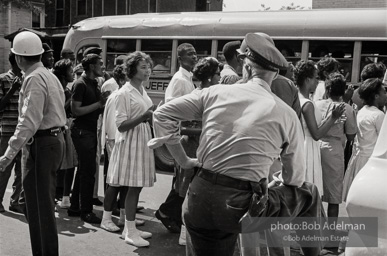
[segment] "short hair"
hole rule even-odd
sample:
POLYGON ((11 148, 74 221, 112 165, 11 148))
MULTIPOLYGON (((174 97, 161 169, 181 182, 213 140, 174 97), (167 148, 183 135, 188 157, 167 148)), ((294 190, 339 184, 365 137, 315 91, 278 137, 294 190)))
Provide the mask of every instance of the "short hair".
POLYGON ((203 58, 199 60, 193 69, 193 73, 196 78, 200 81, 204 81, 210 78, 215 75, 219 67, 219 62, 213 57, 209 57, 207 58, 203 58))
POLYGON ((153 67, 153 63, 149 55, 143 52, 139 51, 135 51, 129 55, 125 63, 126 68, 127 76, 130 80, 132 78, 136 75, 137 71, 137 66, 139 63, 139 62, 144 60, 152 67, 153 67))
POLYGON ((308 78, 313 78, 315 70, 316 70, 315 64, 313 61, 309 60, 305 61, 306 60, 301 60, 297 62, 295 67, 294 70, 294 75, 296 84, 300 87, 302 87, 304 83, 304 81, 308 78))
POLYGON ((9 59, 9 61, 11 65, 12 66, 18 65, 17 64, 15 56, 17 56, 11 51, 10 50, 8 61, 9 59))
POLYGON ((383 78, 386 70, 386 66, 382 63, 370 63, 365 66, 361 72, 361 81, 364 81, 370 78, 383 78))
POLYGON ((71 60, 67 59, 62 59, 58 61, 54 64, 53 71, 53 73, 60 79, 64 76, 66 75, 67 70, 73 66, 71 60))
POLYGON ((40 54, 41 55, 27 56, 18 55, 23 58, 28 62, 33 63, 40 62, 41 60, 42 55, 40 54))
POLYGON ((98 60, 102 59, 100 55, 95 54, 91 53, 93 54, 88 54, 83 58, 81 62, 84 70, 87 71, 90 69, 90 64, 96 64, 98 60))
POLYGON ((119 65, 124 64, 125 60, 129 57, 126 55, 120 55, 116 57, 115 60, 115 65, 119 65))
POLYGON ((126 72, 124 64, 120 65, 117 65, 113 70, 113 77, 118 83, 120 80, 124 80, 126 79, 126 75, 125 71, 126 72))
POLYGON ((182 54, 182 53, 187 51, 187 49, 192 48, 194 48, 192 44, 188 43, 184 43, 180 44, 177 48, 177 54, 179 58, 182 54))
POLYGON ((358 92, 360 97, 363 101, 365 105, 367 105, 371 106, 374 104, 375 96, 375 95, 379 94, 380 91, 383 85, 383 81, 381 79, 377 78, 369 78, 364 81, 360 86, 358 92))
POLYGON ((238 52, 236 50, 240 48, 241 42, 239 41, 231 41, 227 43, 224 46, 222 51, 225 58, 227 62, 232 60, 234 56, 236 56, 238 52))
POLYGON ((335 58, 329 57, 324 57, 318 61, 316 65, 317 65, 318 73, 320 80, 326 80, 327 78, 324 73, 325 72, 327 72, 329 74, 337 70, 339 65, 339 63, 335 58))
POLYGON ((338 72, 335 72, 330 74, 325 82, 325 86, 327 91, 327 95, 330 97, 339 97, 344 95, 345 94, 346 86, 346 82, 344 76, 338 72))

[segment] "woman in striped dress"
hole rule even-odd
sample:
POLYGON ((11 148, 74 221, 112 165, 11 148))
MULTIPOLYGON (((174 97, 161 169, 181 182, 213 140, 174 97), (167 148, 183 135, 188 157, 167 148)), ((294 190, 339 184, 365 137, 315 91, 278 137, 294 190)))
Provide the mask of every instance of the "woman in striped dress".
POLYGON ((143 239, 152 237, 151 233, 137 230, 135 224, 135 215, 140 193, 143 187, 152 187, 156 179, 155 172, 155 164, 153 150, 147 147, 147 142, 152 138, 150 125, 152 122, 152 118, 154 107, 143 86, 143 82, 147 81, 151 73, 152 62, 148 54, 137 51, 129 55, 125 64, 127 75, 130 80, 117 93, 115 98, 116 120, 118 131, 116 135, 115 143, 110 160, 107 178, 107 183, 112 186, 127 186, 128 190, 125 202, 125 207, 126 217, 123 237, 127 243, 139 247, 149 246, 149 242, 143 239))

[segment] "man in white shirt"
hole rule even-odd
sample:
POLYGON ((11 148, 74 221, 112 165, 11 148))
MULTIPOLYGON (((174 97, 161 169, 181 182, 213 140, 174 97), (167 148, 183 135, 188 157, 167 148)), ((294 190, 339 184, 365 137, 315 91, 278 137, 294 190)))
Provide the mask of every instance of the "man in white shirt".
MULTIPOLYGON (((173 188, 165 201, 155 213, 156 217, 161 221, 168 230, 174 233, 180 232, 180 228, 183 223, 181 217, 182 204, 190 181, 193 174, 193 169, 185 170, 180 167, 176 162, 175 165, 175 176, 173 182, 173 188)), ((197 56, 195 48, 190 44, 184 43, 179 45, 177 49, 178 58, 180 65, 179 71, 175 73, 168 86, 165 93, 165 102, 168 102, 172 100, 191 93, 195 88, 195 87, 192 81, 192 71, 197 61, 197 56)), ((185 245, 185 233, 184 226, 182 226, 181 237, 178 244, 185 245)), ((185 136, 186 141, 190 140, 190 136, 185 136)), ((190 151, 186 146, 184 149, 190 151)))

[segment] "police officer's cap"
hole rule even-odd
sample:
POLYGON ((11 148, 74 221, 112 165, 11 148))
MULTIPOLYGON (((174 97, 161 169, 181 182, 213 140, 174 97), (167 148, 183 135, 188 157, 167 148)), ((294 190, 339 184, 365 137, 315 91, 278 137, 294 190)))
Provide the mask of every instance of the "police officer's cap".
POLYGON ((261 33, 248 33, 245 37, 241 45, 240 49, 237 50, 241 57, 246 57, 263 68, 269 70, 274 71, 278 71, 278 69, 287 69, 288 63, 284 56, 281 53, 275 46, 273 41, 267 34, 261 33))

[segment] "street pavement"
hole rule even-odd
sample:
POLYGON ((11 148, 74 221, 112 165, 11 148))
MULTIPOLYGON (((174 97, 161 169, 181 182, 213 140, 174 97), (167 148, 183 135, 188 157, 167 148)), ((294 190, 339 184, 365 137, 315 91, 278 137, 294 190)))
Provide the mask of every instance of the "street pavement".
MULTIPOLYGON (((145 208, 142 212, 137 214, 137 218, 145 220, 145 225, 138 228, 145 231, 151 232, 153 236, 150 240, 150 247, 146 248, 139 248, 126 244, 120 237, 122 229, 116 233, 111 233, 104 230, 97 225, 94 225, 83 222, 79 217, 68 217, 66 210, 58 208, 58 212, 56 213, 59 238, 60 256, 72 256, 76 255, 85 256, 94 256, 101 255, 118 256, 127 255, 132 256, 136 255, 143 256, 181 256, 185 255, 185 247, 178 245, 179 234, 173 234, 167 231, 159 220, 154 217, 154 213, 167 196, 171 187, 172 175, 165 173, 157 173, 157 181, 154 187, 150 188, 144 188, 141 193, 139 205, 145 208)), ((0 256, 22 256, 31 255, 31 250, 28 226, 23 215, 8 211, 9 199, 12 189, 13 176, 9 181, 3 204, 6 210, 5 213, 0 214, 0 256)), ((94 206, 95 213, 102 218, 103 207, 94 206)), ((99 190, 100 200, 103 200, 102 180, 100 178, 99 183, 99 190)), ((340 207, 340 216, 347 216, 343 203, 340 207)), ((325 250, 322 254, 327 256, 334 255, 339 255, 325 250)), ((301 254, 296 251, 291 251, 291 256, 297 256, 301 254)), ((261 248, 261 256, 267 255, 265 248, 261 248)), ((233 256, 239 256, 239 251, 237 248, 233 256)), ((118 217, 113 216, 115 223, 118 223, 118 217)), ((100 175, 104 170, 100 166, 100 175)))

